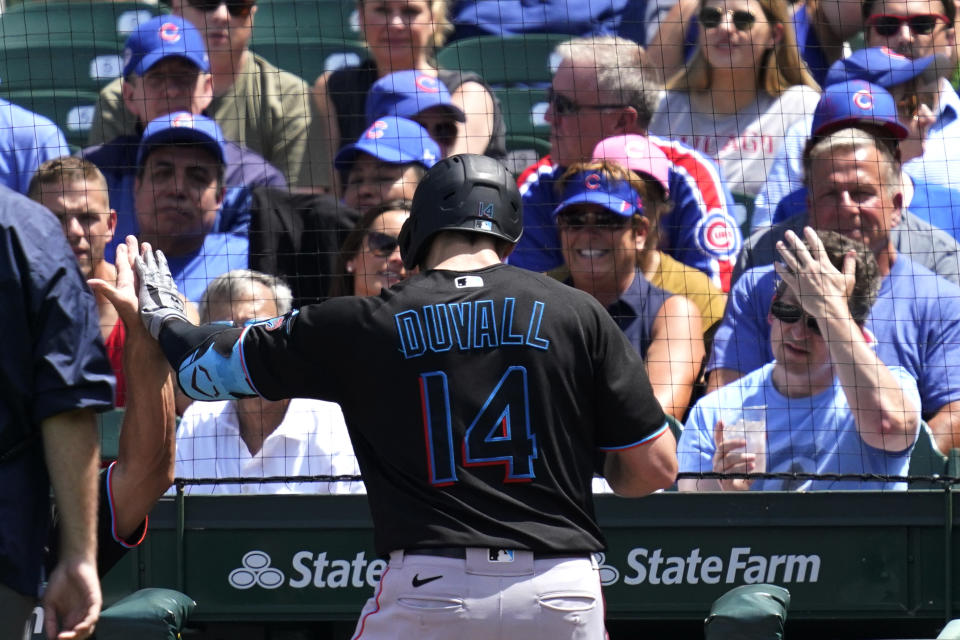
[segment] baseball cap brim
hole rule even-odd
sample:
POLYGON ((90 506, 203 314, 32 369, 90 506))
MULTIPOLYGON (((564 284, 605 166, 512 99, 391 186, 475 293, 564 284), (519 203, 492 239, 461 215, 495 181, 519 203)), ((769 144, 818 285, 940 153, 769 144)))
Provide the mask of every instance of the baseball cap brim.
POLYGON ((637 207, 632 203, 602 191, 596 191, 594 192, 587 192, 578 194, 567 199, 560 203, 554 210, 552 215, 555 219, 563 209, 576 204, 597 204, 614 213, 623 217, 630 217, 637 212, 637 207))
POLYGON ((364 139, 344 147, 335 155, 334 166, 339 171, 344 171, 350 168, 356 160, 359 153, 363 152, 383 162, 391 164, 406 164, 414 162, 424 164, 421 157, 404 151, 389 143, 394 141, 390 139, 385 140, 381 139, 373 140, 364 139))
POLYGON ((181 58, 186 60, 202 71, 208 71, 208 65, 205 65, 201 57, 185 52, 172 52, 154 51, 143 56, 133 70, 136 75, 141 76, 145 75, 151 68, 163 60, 171 58, 181 58))
POLYGON ((138 155, 138 166, 142 165, 145 157, 154 149, 161 146, 190 146, 202 148, 211 154, 221 166, 225 164, 225 156, 223 148, 220 143, 203 132, 189 127, 170 127, 153 134, 142 140, 138 155))
POLYGON ((811 133, 815 137, 824 137, 845 128, 861 128, 866 125, 885 130, 891 137, 897 140, 903 140, 909 136, 909 130, 901 124, 888 121, 880 118, 860 117, 853 117, 844 119, 832 120, 827 124, 818 128, 811 133))

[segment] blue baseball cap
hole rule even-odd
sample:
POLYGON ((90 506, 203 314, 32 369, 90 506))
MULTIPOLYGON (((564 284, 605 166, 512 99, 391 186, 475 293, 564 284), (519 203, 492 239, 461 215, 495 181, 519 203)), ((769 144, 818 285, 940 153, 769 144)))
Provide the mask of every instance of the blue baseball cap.
POLYGON ((465 114, 460 108, 454 105, 448 88, 437 78, 416 70, 406 70, 389 74, 376 81, 368 92, 365 109, 367 122, 371 122, 380 117, 390 115, 411 118, 428 109, 441 108, 448 113, 458 122, 465 122, 465 114))
POLYGON ((174 56, 186 59, 205 72, 210 72, 209 59, 202 34, 190 23, 179 16, 171 15, 161 15, 139 24, 126 41, 123 53, 124 65, 123 76, 133 73, 141 77, 153 66, 165 58, 174 56))
POLYGON ((401 117, 388 116, 375 120, 363 133, 356 142, 345 146, 337 153, 334 162, 336 169, 344 172, 354 163, 359 152, 364 152, 386 163, 397 164, 419 163, 429 170, 440 159, 441 153, 439 146, 422 126, 415 122, 401 117))
POLYGON ((918 77, 925 81, 936 79, 941 74, 949 71, 950 63, 946 56, 939 54, 913 59, 897 53, 886 47, 874 47, 859 50, 831 65, 825 78, 824 85, 836 84, 856 79, 864 80, 888 89, 894 86, 911 80, 918 77))
POLYGON ((611 180, 600 171, 583 171, 570 176, 564 183, 564 188, 561 203, 553 211, 554 219, 564 209, 575 204, 588 203, 600 205, 612 212, 624 217, 630 217, 635 214, 643 212, 640 196, 626 181, 611 180))
POLYGON ((215 121, 205 116, 181 111, 159 117, 146 126, 137 154, 137 168, 141 167, 149 152, 159 146, 196 145, 205 149, 214 156, 221 165, 225 164, 224 138, 221 130, 215 121))
POLYGON ((811 131, 814 137, 822 137, 845 127, 859 127, 863 125, 870 125, 885 129, 894 139, 903 140, 909 135, 908 129, 900 123, 894 98, 884 87, 862 80, 852 80, 842 83, 829 85, 824 89, 813 115, 811 131))

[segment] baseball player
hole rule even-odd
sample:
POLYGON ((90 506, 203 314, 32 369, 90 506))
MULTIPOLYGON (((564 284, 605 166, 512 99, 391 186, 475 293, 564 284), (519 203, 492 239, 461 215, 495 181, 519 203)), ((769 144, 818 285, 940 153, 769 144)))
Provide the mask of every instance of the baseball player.
POLYGON ((439 162, 423 179, 398 240, 405 266, 421 273, 372 297, 339 297, 239 330, 188 323, 162 254, 143 244, 136 266, 140 279, 141 317, 172 363, 186 394, 203 401, 261 394, 265 398, 310 397, 341 403, 368 492, 378 553, 390 561, 361 616, 353 638, 387 639, 604 638, 604 614, 598 568, 592 553, 605 548, 594 514, 590 484, 598 463, 614 490, 625 496, 642 496, 673 483, 676 472, 675 443, 652 391, 641 360, 602 306, 588 295, 538 274, 502 264, 522 233, 520 198, 513 180, 501 163, 479 155, 458 155, 439 162))

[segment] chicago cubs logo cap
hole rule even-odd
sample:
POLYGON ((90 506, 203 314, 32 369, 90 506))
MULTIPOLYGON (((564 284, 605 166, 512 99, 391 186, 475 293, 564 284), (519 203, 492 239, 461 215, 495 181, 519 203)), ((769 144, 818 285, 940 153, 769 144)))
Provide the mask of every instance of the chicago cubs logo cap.
POLYGON ((598 143, 593 152, 593 160, 606 160, 614 162, 635 172, 646 174, 659 182, 663 188, 665 193, 669 195, 669 171, 672 164, 662 150, 647 137, 633 134, 610 137, 598 143))
POLYGON ((417 70, 406 70, 389 74, 376 81, 367 94, 365 109, 367 122, 372 122, 378 118, 388 115, 411 118, 429 109, 436 109, 447 113, 458 122, 465 122, 465 114, 460 108, 453 104, 450 92, 443 82, 437 78, 417 70))
POLYGON ((215 121, 205 116, 182 111, 162 116, 150 122, 146 127, 138 150, 137 167, 141 167, 150 151, 157 147, 164 146, 190 145, 205 148, 221 165, 225 164, 224 138, 221 130, 215 121))
POLYGON ((904 140, 910 133, 899 121, 896 103, 891 94, 883 87, 863 80, 852 80, 842 83, 830 85, 825 88, 813 115, 811 130, 813 137, 823 137, 843 128, 870 125, 886 130, 890 136, 898 140, 904 140))
POLYGON ((565 209, 571 205, 587 203, 600 205, 610 211, 624 217, 630 217, 636 213, 643 213, 640 196, 627 182, 612 180, 601 172, 592 170, 577 173, 571 176, 565 181, 561 202, 553 212, 554 219, 565 209))
POLYGON ((334 164, 338 171, 347 171, 357 159, 357 154, 362 152, 372 156, 385 163, 396 164, 420 163, 428 170, 441 158, 441 151, 438 145, 421 125, 404 117, 386 116, 376 120, 364 131, 356 142, 342 147, 335 157, 334 164))
POLYGON ((123 53, 124 59, 123 76, 133 73, 141 77, 157 63, 168 57, 180 57, 186 59, 204 72, 210 72, 209 59, 202 34, 190 23, 179 16, 171 15, 163 15, 152 18, 138 25, 136 30, 131 33, 126 42, 123 53))
POLYGON ((896 85, 918 78, 924 82, 934 80, 941 75, 949 74, 952 70, 948 57, 940 54, 914 59, 908 58, 885 47, 873 47, 859 50, 849 56, 834 63, 829 69, 824 82, 825 86, 856 79, 864 80, 888 89, 896 85))

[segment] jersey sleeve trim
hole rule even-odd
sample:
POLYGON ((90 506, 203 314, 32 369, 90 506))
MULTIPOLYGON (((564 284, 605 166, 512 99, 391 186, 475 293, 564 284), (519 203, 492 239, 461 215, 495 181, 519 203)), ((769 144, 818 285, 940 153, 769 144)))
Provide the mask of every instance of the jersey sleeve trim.
POLYGON ((121 538, 117 531, 117 527, 113 494, 112 487, 112 474, 114 467, 117 464, 115 460, 108 468, 106 481, 108 502, 110 517, 110 525, 111 535, 114 541, 123 547, 129 549, 137 547, 145 538, 148 527, 149 516, 145 516, 143 523, 134 532, 128 539, 121 538))
POLYGON ((599 450, 604 451, 623 451, 627 450, 650 443, 662 436, 669 428, 668 423, 666 421, 658 430, 644 438, 631 444, 613 447, 598 447, 599 450))

